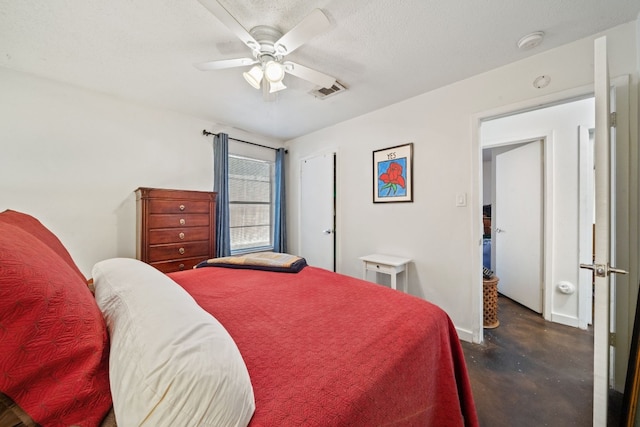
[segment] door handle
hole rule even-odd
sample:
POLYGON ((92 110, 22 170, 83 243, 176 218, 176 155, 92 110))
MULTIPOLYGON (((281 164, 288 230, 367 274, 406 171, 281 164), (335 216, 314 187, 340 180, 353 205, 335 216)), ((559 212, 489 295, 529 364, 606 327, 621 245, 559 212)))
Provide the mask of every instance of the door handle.
POLYGON ((500 233, 504 232, 504 230, 500 228, 496 228, 495 231, 496 233, 500 233))
POLYGON ((595 275, 599 277, 607 277, 610 273, 623 274, 628 274, 628 272, 624 270, 613 267, 611 267, 607 264, 584 264, 580 263, 580 268, 587 269, 594 271, 595 275))
POLYGON ((323 230, 323 233, 326 234, 331 234, 332 232, 332 230, 331 229, 330 229, 323 230))

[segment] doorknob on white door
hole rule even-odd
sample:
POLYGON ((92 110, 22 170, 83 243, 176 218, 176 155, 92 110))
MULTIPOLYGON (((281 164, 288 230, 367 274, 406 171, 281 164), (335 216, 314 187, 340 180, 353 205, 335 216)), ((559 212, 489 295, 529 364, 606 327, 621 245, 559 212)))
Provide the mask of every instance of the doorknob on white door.
POLYGON ((499 228, 496 228, 495 231, 496 233, 500 233, 504 232, 504 230, 499 228))
POLYGON ((613 267, 608 266, 610 267, 608 267, 610 273, 623 274, 628 274, 628 271, 627 271, 613 267))
POLYGON ((594 271, 596 276, 601 277, 607 277, 610 273, 623 274, 628 274, 628 272, 624 270, 613 267, 611 267, 607 264, 584 264, 580 263, 580 268, 587 269, 594 271))
POLYGON ((332 232, 332 230, 331 229, 330 229, 323 230, 323 233, 326 234, 331 234, 332 232))

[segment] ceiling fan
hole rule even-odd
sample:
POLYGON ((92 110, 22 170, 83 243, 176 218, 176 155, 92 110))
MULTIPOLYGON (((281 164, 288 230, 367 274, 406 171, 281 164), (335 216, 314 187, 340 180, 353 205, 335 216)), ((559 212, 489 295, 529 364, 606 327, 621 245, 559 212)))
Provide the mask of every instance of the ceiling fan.
POLYGON ((264 94, 277 92, 286 88, 283 82, 285 73, 301 78, 323 88, 331 88, 336 82, 335 78, 318 71, 288 60, 283 60, 287 55, 314 37, 327 30, 331 25, 322 10, 315 9, 292 29, 283 35, 279 30, 270 26, 262 25, 257 26, 248 31, 216 0, 199 0, 199 2, 211 12, 251 49, 253 57, 248 57, 211 61, 195 64, 196 68, 203 71, 219 70, 236 67, 253 66, 247 71, 243 72, 244 79, 252 86, 257 89, 263 88, 264 94))

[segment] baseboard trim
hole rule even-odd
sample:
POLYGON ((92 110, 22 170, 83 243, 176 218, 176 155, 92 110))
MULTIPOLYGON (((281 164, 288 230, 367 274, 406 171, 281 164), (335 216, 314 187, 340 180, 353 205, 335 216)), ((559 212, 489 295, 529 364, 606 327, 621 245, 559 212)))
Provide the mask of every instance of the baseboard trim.
POLYGON ((456 329, 458 336, 460 340, 465 341, 471 343, 473 342, 473 335, 472 331, 471 331, 457 327, 454 329, 456 329))
POLYGON ((578 328, 580 325, 579 319, 573 316, 569 316, 560 314, 552 313, 551 318, 552 322, 578 328))

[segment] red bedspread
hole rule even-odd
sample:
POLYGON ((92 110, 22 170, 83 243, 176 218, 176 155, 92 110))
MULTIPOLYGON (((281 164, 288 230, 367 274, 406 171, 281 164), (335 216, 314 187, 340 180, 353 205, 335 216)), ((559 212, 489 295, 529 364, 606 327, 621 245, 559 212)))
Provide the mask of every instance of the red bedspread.
POLYGON ((478 423, 461 346, 450 319, 441 309, 423 300, 371 283, 308 266, 296 274, 279 273, 209 267, 170 274, 200 305, 220 321, 235 340, 248 368, 254 389, 256 408, 250 427, 297 426, 474 426, 478 423))

